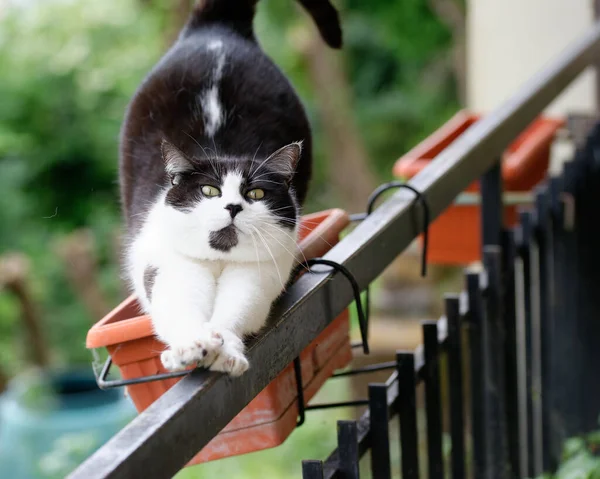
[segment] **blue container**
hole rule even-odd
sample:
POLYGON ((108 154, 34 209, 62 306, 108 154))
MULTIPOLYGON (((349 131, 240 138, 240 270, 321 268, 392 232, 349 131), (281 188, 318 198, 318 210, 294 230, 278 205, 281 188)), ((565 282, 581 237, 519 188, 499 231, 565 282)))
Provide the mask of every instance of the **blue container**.
POLYGON ((97 386, 93 374, 88 370, 69 370, 62 372, 31 373, 17 377, 9 386, 8 390, 0 396, 0 478, 21 479, 62 479, 131 420, 137 413, 133 405, 120 389, 102 391, 97 386))

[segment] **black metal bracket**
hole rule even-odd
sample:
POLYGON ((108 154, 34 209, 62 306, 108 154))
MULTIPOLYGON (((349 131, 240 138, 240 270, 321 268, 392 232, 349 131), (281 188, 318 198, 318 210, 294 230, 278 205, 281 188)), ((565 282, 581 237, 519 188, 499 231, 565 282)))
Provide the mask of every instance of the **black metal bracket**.
MULTIPOLYGON (((360 289, 356 280, 350 271, 344 266, 333 261, 322 258, 313 258, 305 261, 297 266, 293 273, 293 276, 297 275, 302 269, 306 269, 308 273, 316 273, 309 268, 315 265, 322 265, 331 267, 336 272, 340 272, 347 278, 351 285, 353 290, 357 311, 361 336, 361 345, 365 354, 369 354, 368 333, 368 317, 363 309, 360 293, 360 289)), ((297 422, 297 427, 301 425, 305 422, 305 412, 309 409, 319 409, 349 406, 356 406, 368 404, 368 401, 362 400, 340 403, 323 404, 310 406, 305 404, 302 376, 301 363, 299 357, 294 359, 294 370, 297 389, 298 413, 299 418, 297 422)))
POLYGON ((104 364, 99 376, 94 369, 94 373, 96 376, 96 381, 99 388, 104 390, 133 385, 168 379, 186 376, 194 370, 178 371, 153 375, 145 376, 137 378, 116 380, 107 380, 107 377, 110 371, 112 364, 112 358, 109 356, 104 364))
POLYGON ((415 199, 421 203, 423 210, 423 245, 421 267, 421 274, 424 278, 427 273, 427 257, 429 237, 430 210, 425 195, 409 184, 398 181, 392 181, 381 185, 372 192, 368 199, 366 213, 360 213, 351 215, 350 220, 354 222, 362 221, 368 217, 373 211, 375 203, 380 196, 388 190, 404 188, 412 191, 415 195, 415 199))
MULTIPOLYGON (((294 359, 294 370, 297 388, 298 418, 296 428, 304 424, 307 410, 330 409, 344 407, 357 407, 369 405, 369 399, 361 399, 350 401, 330 403, 325 403, 310 405, 306 405, 304 396, 301 365, 300 358, 294 359)), ((338 372, 332 375, 332 378, 343 377, 376 372, 380 371, 397 369, 397 361, 391 361, 369 365, 351 370, 338 372)))
MULTIPOLYGON (((329 266, 346 277, 351 284, 354 293, 360 327, 362 343, 360 344, 365 354, 369 354, 368 335, 368 317, 363 310, 359 286, 351 272, 342 265, 332 261, 321 258, 315 258, 302 263, 296 269, 295 274, 299 273, 303 267, 310 273, 315 273, 309 268, 314 265, 322 265, 329 266)), ((297 389, 298 415, 297 427, 304 424, 307 410, 324 409, 344 407, 350 407, 365 406, 369 404, 369 399, 362 399, 351 401, 310 405, 306 404, 304 395, 300 357, 294 358, 294 371, 297 389)), ((369 373, 396 368, 396 361, 370 365, 352 370, 339 372, 331 377, 339 377, 369 373)), ((373 200, 369 205, 369 209, 372 209, 373 200)))
POLYGON ((310 273, 315 273, 310 268, 311 266, 318 265, 328 266, 341 273, 347 278, 351 285, 353 291, 359 322, 360 331, 362 343, 361 344, 364 354, 369 354, 368 335, 368 315, 363 308, 360 290, 358 283, 352 273, 344 266, 333 261, 321 258, 313 258, 300 263, 295 269, 292 275, 294 277, 304 269, 310 273))
MULTIPOLYGON (((404 188, 413 192, 416 197, 415 199, 421 203, 423 211, 423 242, 421 262, 421 276, 425 277, 427 273, 427 264, 429 236, 430 210, 425 195, 412 186, 400 181, 392 181, 381 185, 372 192, 368 199, 366 212, 351 215, 350 220, 354 222, 364 221, 373 211, 376 202, 383 193, 392 189, 397 189, 404 188)), ((370 286, 365 289, 365 315, 367 319, 367 325, 370 314, 370 286)), ((361 348, 361 343, 356 342, 352 344, 352 348, 361 348)))
MULTIPOLYGON (((427 276, 427 254, 428 250, 430 213, 428 204, 424 195, 411 185, 398 181, 392 181, 381 185, 372 192, 368 200, 366 213, 352 214, 349 219, 354 222, 363 221, 372 213, 377 199, 388 190, 403 188, 410 190, 416 195, 415 199, 421 203, 423 211, 423 244, 421 264, 421 276, 427 276)), ((301 264, 297 269, 296 275, 302 267, 310 271, 309 267, 315 264, 328 265, 345 275, 351 283, 353 288, 358 312, 361 331, 361 343, 356 342, 352 344, 352 348, 362 347, 365 354, 369 354, 368 337, 368 326, 370 311, 370 288, 366 287, 365 294, 366 298, 364 311, 362 305, 358 284, 350 272, 343 266, 328 260, 317 258, 301 264)), ((306 411, 312 409, 322 409, 329 408, 362 406, 370 404, 367 399, 336 403, 320 404, 309 406, 305 404, 300 359, 296 358, 294 362, 294 369, 297 388, 298 410, 299 419, 296 426, 302 425, 305 421, 306 411)), ((396 361, 370 365, 352 370, 338 372, 331 377, 339 377, 369 373, 396 368, 396 361)))

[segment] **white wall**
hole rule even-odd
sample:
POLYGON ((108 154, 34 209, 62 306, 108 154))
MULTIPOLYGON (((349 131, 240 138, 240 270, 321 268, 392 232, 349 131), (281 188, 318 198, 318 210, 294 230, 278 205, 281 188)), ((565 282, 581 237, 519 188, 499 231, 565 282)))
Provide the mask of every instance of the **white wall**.
MULTIPOLYGON (((468 0, 467 39, 467 107, 484 114, 502 103, 547 62, 584 33, 593 23, 593 0, 468 0)), ((587 71, 549 107, 548 113, 564 114, 568 111, 589 112, 595 110, 596 96, 593 71, 587 71)))

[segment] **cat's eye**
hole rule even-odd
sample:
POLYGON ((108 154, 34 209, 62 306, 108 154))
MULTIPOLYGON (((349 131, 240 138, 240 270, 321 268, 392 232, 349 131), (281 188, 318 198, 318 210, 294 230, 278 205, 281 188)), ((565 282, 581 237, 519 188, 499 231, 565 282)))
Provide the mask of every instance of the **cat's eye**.
POLYGON ((248 191, 246 195, 247 198, 253 200, 259 200, 263 198, 264 198, 265 194, 264 190, 258 188, 248 191))
POLYGON ((202 193, 207 197, 215 197, 220 196, 221 192, 218 188, 211 186, 207 185, 203 185, 201 189, 202 193))

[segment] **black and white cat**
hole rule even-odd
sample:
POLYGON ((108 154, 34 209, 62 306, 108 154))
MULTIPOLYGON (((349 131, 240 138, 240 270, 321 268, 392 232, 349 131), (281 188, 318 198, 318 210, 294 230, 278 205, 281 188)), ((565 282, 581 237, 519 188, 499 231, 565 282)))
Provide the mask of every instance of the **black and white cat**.
MULTIPOLYGON (((195 364, 238 376, 248 369, 243 342, 244 336, 258 332, 264 325, 273 302, 282 293, 294 264, 300 207, 305 199, 311 174, 311 131, 302 105, 287 79, 262 51, 254 36, 252 24, 257 0, 205 0, 197 6, 179 38, 142 83, 128 107, 121 135, 120 164, 121 196, 130 239, 126 255, 127 276, 145 312, 151 316, 156 335, 169 346, 160 358, 169 371, 195 364)), ((310 12, 327 44, 338 49, 342 44, 338 13, 328 0, 298 0, 310 12)))

